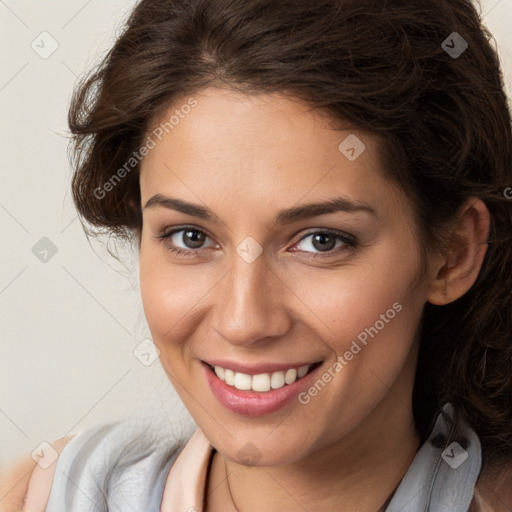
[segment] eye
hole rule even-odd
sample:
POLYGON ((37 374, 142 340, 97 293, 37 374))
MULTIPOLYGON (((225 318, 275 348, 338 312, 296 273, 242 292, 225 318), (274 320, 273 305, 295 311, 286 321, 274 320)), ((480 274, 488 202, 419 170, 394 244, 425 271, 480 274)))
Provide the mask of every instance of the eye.
MULTIPOLYGON (((357 246, 357 240, 352 236, 345 233, 331 230, 319 230, 306 235, 290 250, 293 252, 298 251, 318 253, 307 256, 308 258, 325 257, 329 257, 342 252, 353 249, 357 246)), ((218 247, 203 230, 190 226, 182 226, 182 227, 170 230, 157 237, 165 243, 167 249, 172 253, 188 257, 190 257, 201 250, 210 247, 218 247), (210 240, 210 244, 204 245, 207 240, 210 240)))
POLYGON ((294 246, 293 251, 298 250, 307 252, 318 251, 317 254, 311 254, 310 258, 329 256, 353 249, 357 246, 357 242, 355 238, 345 233, 330 230, 314 231, 306 235, 294 246))
POLYGON ((182 255, 193 256, 191 255, 199 250, 216 245, 212 243, 210 245, 204 246, 206 240, 211 240, 209 236, 202 230, 190 226, 186 226, 171 230, 157 237, 159 239, 163 240, 170 252, 182 255))

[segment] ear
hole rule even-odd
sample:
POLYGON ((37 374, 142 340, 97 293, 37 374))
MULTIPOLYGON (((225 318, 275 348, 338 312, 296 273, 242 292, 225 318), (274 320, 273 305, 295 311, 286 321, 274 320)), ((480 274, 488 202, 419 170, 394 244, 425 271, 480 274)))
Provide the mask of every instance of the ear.
POLYGON ((472 197, 461 208, 455 224, 452 241, 444 254, 437 260, 434 269, 434 278, 430 285, 427 297, 428 302, 437 305, 444 305, 454 301, 465 294, 472 286, 478 277, 487 249, 487 242, 490 226, 490 213, 482 200, 472 197))

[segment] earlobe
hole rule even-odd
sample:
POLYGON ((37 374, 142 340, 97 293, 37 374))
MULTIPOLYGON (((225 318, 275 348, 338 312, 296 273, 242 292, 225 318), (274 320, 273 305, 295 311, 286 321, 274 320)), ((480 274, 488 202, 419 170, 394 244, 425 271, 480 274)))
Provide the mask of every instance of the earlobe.
POLYGON ((427 296, 428 302, 435 305, 444 305, 454 301, 461 297, 472 287, 480 272, 487 249, 487 243, 490 227, 490 214, 485 204, 482 200, 472 197, 461 208, 453 235, 453 241, 447 249, 445 256, 441 258, 427 296))

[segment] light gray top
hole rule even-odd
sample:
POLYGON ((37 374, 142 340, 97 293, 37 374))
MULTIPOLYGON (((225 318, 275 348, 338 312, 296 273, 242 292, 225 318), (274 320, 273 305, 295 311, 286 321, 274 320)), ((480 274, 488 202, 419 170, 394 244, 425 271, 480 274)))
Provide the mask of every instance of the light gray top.
MULTIPOLYGON (((101 425, 81 432, 66 445, 58 460, 46 512, 159 512, 165 483, 171 467, 188 439, 179 439, 155 425, 135 425, 128 421, 124 420, 116 423, 101 425)), ((477 434, 466 424, 462 424, 467 440, 467 446, 463 447, 456 443, 451 443, 444 449, 431 441, 441 436, 448 439, 449 423, 441 413, 428 439, 420 448, 403 478, 386 510, 388 512, 467 512, 473 497, 474 488, 481 468, 481 447, 477 434)), ((449 403, 442 408, 447 417, 452 418, 453 410, 449 403)))

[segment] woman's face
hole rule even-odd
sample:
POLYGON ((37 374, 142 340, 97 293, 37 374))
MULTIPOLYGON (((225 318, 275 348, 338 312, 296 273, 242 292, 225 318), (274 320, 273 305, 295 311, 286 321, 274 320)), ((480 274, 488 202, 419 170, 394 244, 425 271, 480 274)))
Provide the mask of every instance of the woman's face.
POLYGON ((268 466, 292 463, 337 443, 353 443, 396 427, 411 418, 411 396, 417 357, 416 333, 428 291, 428 277, 419 284, 420 254, 412 223, 412 211, 406 196, 382 176, 374 139, 353 130, 334 131, 318 113, 307 112, 304 104, 275 95, 247 96, 237 92, 211 88, 175 104, 163 117, 166 130, 155 123, 149 153, 142 162, 140 180, 143 214, 140 257, 141 290, 145 314, 163 366, 190 413, 216 449, 231 461, 268 466), (294 371, 301 366, 311 372, 294 381, 294 371), (222 367, 216 376, 209 365, 222 367))

